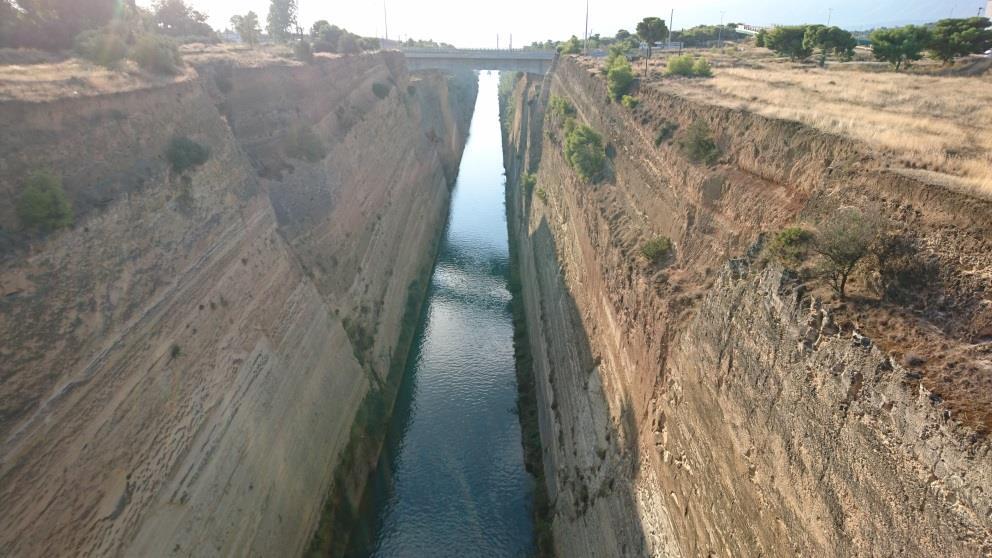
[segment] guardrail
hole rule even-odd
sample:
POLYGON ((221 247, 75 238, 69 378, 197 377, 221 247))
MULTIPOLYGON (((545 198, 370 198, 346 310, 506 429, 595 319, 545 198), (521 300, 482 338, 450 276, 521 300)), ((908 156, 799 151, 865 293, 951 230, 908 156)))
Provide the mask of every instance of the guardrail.
POLYGON ((511 60, 536 60, 549 61, 554 59, 555 53, 551 51, 523 50, 495 49, 463 49, 401 48, 397 49, 409 57, 424 58, 506 59, 511 60))

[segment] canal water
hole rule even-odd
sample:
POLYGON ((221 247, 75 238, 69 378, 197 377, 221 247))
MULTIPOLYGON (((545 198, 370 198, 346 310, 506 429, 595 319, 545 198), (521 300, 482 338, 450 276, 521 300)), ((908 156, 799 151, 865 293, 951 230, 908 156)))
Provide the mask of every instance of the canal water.
POLYGON ((498 74, 480 73, 479 95, 450 210, 449 221, 392 420, 375 476, 369 485, 364 514, 351 538, 351 556, 408 557, 529 556, 533 551, 532 501, 533 479, 525 470, 519 421, 515 413, 516 395, 508 248, 501 138, 497 91, 498 74))

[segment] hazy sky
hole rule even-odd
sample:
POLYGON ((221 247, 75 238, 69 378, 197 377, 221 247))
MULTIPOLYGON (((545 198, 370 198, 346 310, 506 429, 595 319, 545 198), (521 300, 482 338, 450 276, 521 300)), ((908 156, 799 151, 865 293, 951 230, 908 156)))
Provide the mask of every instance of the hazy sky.
MULTIPOLYGON (((831 23, 851 29, 932 21, 940 18, 974 16, 987 0, 696 0, 689 2, 634 0, 590 0, 590 27, 593 33, 612 35, 621 27, 632 31, 637 21, 650 14, 667 20, 674 7, 675 29, 704 23, 717 24, 724 12, 724 21, 757 24, 784 23, 825 23, 832 7, 831 23)), ((386 0, 390 38, 421 38, 447 42, 464 47, 493 47, 498 33, 503 47, 511 33, 516 47, 537 40, 583 35, 585 0, 502 0, 481 2, 468 0, 386 0)), ((308 27, 315 20, 324 19, 364 36, 382 36, 384 24, 382 0, 366 0, 343 2, 328 0, 299 0, 301 23, 308 27)), ((263 28, 270 0, 187 0, 210 16, 210 24, 219 30, 228 27, 231 15, 252 10, 258 12, 263 28)), ((139 4, 149 5, 153 0, 139 0, 139 4)))

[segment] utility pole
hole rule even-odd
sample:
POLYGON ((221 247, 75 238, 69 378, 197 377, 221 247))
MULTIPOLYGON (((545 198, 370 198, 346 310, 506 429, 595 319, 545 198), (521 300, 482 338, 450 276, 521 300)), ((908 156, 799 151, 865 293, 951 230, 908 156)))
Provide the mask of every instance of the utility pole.
POLYGON ((832 13, 832 8, 828 8, 828 16, 826 24, 829 27, 831 21, 832 13))
POLYGON ((512 33, 510 33, 509 36, 509 50, 511 51, 513 50, 512 33))
POLYGON ((586 9, 585 24, 584 47, 584 54, 588 54, 589 25, 589 0, 586 0, 586 9))
POLYGON ((496 37, 496 50, 499 50, 499 40, 500 42, 499 34, 497 34, 496 37))
POLYGON ((672 36, 674 16, 674 9, 672 9, 670 15, 666 48, 670 48, 672 43, 672 36))
POLYGON ((386 0, 383 0, 384 27, 385 39, 387 41, 389 40, 388 27, 388 18, 386 4, 386 0))
POLYGON ((723 45, 722 41, 722 37, 724 17, 725 12, 721 10, 720 15, 720 26, 718 32, 718 46, 722 47, 723 45))

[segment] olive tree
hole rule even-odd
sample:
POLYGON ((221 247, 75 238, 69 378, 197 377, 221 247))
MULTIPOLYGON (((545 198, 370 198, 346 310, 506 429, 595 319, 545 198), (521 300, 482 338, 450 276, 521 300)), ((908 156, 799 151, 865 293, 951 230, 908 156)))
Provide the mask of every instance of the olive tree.
POLYGON ((813 244, 813 250, 824 257, 823 270, 832 287, 842 300, 845 296, 848 280, 857 267, 871 252, 872 247, 883 230, 882 218, 875 212, 863 212, 855 208, 842 208, 820 227, 813 244))

